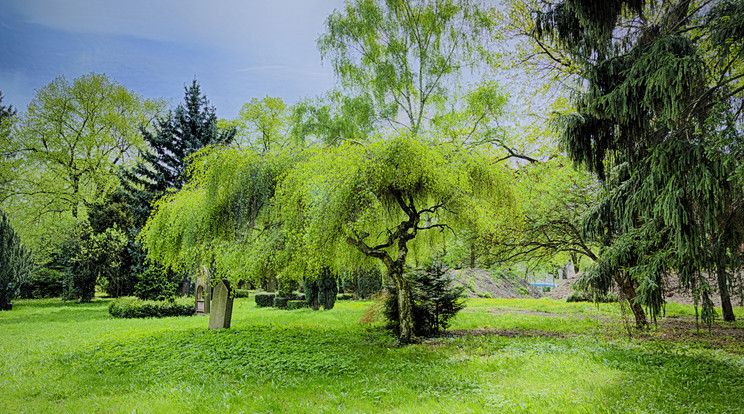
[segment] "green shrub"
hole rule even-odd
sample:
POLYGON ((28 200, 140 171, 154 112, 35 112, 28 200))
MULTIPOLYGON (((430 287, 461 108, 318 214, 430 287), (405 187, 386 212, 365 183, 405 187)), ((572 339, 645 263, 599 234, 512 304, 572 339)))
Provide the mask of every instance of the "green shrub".
POLYGON ((250 291, 246 289, 236 289, 234 293, 235 296, 233 297, 238 298, 248 298, 250 295, 250 291))
POLYGON ((298 309, 307 308, 308 306, 305 300, 288 300, 286 304, 286 308, 289 310, 294 310, 298 309))
POLYGON ((604 295, 597 295, 595 298, 591 293, 583 291, 573 291, 566 299, 567 302, 586 302, 605 303, 609 303, 618 302, 619 298, 617 294, 612 293, 608 293, 604 295))
POLYGON ((65 276, 64 272, 59 270, 42 267, 32 274, 30 278, 21 285, 20 293, 20 297, 26 299, 35 299, 63 297, 63 288, 65 276))
POLYGON ((126 298, 116 300, 109 305, 109 312, 113 317, 122 318, 138 318, 184 316, 190 316, 194 315, 194 298, 181 298, 171 301, 152 301, 133 298, 126 298))
POLYGON ((527 288, 523 286, 518 286, 516 290, 521 294, 525 296, 529 296, 529 292, 527 288))
POLYGON ((285 309, 287 306, 288 298, 280 296, 275 296, 273 300, 273 306, 280 309, 285 309))
MULTIPOLYGON (((449 320, 465 307, 465 302, 463 298, 464 286, 453 286, 454 279, 446 275, 446 270, 439 259, 435 258, 431 264, 423 269, 418 269, 406 275, 411 287, 411 296, 414 331, 417 336, 429 336, 437 334, 449 326, 449 320)), ((398 298, 396 286, 388 286, 389 293, 384 304, 383 313, 388 321, 388 327, 394 330, 398 335, 399 323, 398 298)))
POLYGON ((34 265, 32 253, 22 244, 19 236, 13 228, 5 212, 0 212, 0 310, 9 309, 11 302, 19 293, 21 287, 28 278, 32 272, 34 265))
POLYGON ((180 286, 181 277, 173 272, 168 271, 165 267, 154 265, 150 265, 139 277, 134 289, 134 295, 143 300, 159 301, 166 300, 173 298, 180 286))
POLYGON ((318 310, 320 306, 327 310, 332 309, 334 306, 338 292, 338 285, 336 279, 329 269, 325 269, 319 279, 313 280, 305 279, 303 283, 306 301, 309 307, 313 308, 313 310, 318 310))
POLYGON ((254 298, 257 306, 262 307, 270 307, 274 306, 274 298, 276 295, 276 293, 270 292, 258 292, 254 298))
POLYGON ((339 293, 341 294, 337 294, 337 300, 350 300, 354 299, 354 295, 353 294, 345 293, 339 293))

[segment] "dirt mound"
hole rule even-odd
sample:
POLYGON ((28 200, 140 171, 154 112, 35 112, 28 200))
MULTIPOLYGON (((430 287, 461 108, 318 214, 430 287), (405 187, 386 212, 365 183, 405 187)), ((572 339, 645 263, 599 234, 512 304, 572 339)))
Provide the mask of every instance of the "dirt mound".
POLYGON ((541 294, 536 288, 524 280, 517 277, 511 276, 500 272, 476 268, 470 269, 453 269, 446 272, 455 278, 457 284, 464 286, 469 297, 517 298, 540 298, 541 294))
POLYGON ((570 295, 574 292, 572 285, 578 280, 582 273, 583 272, 579 272, 570 277, 567 279, 562 280, 560 284, 554 288, 548 293, 544 296, 548 298, 560 300, 564 300, 570 295))

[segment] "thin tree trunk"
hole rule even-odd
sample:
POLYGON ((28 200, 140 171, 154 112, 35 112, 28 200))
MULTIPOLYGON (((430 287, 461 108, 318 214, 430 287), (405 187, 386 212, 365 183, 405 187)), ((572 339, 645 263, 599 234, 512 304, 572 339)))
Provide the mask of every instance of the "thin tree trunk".
POLYGON ((719 261, 717 268, 717 280, 718 286, 720 293, 722 310, 722 314, 724 321, 735 321, 735 317, 732 306, 729 292, 728 287, 726 271, 725 265, 719 261))

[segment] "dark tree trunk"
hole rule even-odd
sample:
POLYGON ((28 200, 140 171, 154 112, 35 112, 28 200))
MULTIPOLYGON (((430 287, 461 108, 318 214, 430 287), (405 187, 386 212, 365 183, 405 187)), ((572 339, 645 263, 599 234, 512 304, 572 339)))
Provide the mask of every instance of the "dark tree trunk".
POLYGON ((719 262, 717 269, 717 282, 720 293, 721 300, 722 314, 724 321, 736 321, 731 302, 730 294, 728 288, 728 283, 725 265, 719 262))
POLYGON ((641 304, 635 302, 637 295, 635 283, 629 275, 625 273, 620 273, 617 283, 622 293, 627 299, 634 316, 636 324, 636 327, 641 328, 648 326, 648 324, 645 313, 641 304))

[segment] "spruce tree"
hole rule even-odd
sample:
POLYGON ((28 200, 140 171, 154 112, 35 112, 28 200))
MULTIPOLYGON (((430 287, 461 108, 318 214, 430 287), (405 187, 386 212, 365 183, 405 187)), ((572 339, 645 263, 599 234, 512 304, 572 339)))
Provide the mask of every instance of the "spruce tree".
POLYGON ((142 228, 150 213, 152 202, 169 191, 178 191, 189 178, 185 175, 189 156, 200 149, 210 145, 228 145, 233 141, 236 132, 234 128, 223 130, 218 129, 215 108, 210 106, 206 96, 202 95, 198 82, 195 79, 190 87, 185 88, 184 103, 180 104, 164 118, 158 119, 154 133, 142 128, 141 133, 150 150, 141 153, 141 161, 130 170, 122 171, 122 186, 129 199, 129 204, 134 216, 136 228, 142 228))
POLYGON ((744 42, 744 3, 740 1, 723 1, 713 7, 698 7, 688 1, 667 2, 635 0, 615 0, 607 2, 564 0, 547 6, 536 14, 534 35, 544 40, 551 40, 568 52, 579 71, 579 90, 574 101, 576 112, 558 119, 563 146, 574 161, 595 173, 608 185, 606 203, 600 205, 587 226, 605 245, 605 257, 585 275, 589 284, 607 286, 601 280, 625 280, 638 294, 631 302, 647 305, 653 318, 663 308, 663 273, 674 271, 679 275, 683 284, 693 290, 703 302, 705 316, 712 315, 705 271, 717 273, 725 320, 734 320, 727 288, 726 268, 732 268, 734 252, 743 239, 733 229, 737 220, 732 216, 730 206, 741 203, 726 197, 740 197, 740 191, 732 191, 730 180, 735 165, 726 157, 713 154, 710 139, 726 127, 740 128, 741 121, 726 125, 716 122, 722 112, 740 120, 742 89, 737 82, 744 74, 740 50, 744 42))
MULTIPOLYGON (((131 271, 137 275, 144 274, 148 268, 145 262, 146 256, 139 244, 133 241, 140 232, 151 212, 153 202, 167 193, 179 190, 188 179, 186 174, 189 156, 202 148, 212 145, 229 145, 237 134, 234 128, 220 130, 217 126, 216 108, 210 106, 206 96, 202 95, 198 82, 194 80, 190 86, 185 88, 184 102, 166 116, 157 120, 154 133, 142 127, 141 134, 150 149, 140 154, 141 160, 132 169, 123 171, 120 175, 122 185, 121 189, 125 196, 133 221, 133 228, 129 229, 131 241, 127 252, 131 260, 131 271)), ((173 274, 169 274, 169 279, 173 278, 173 274)))

